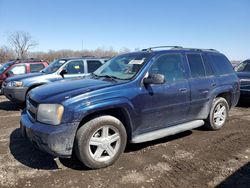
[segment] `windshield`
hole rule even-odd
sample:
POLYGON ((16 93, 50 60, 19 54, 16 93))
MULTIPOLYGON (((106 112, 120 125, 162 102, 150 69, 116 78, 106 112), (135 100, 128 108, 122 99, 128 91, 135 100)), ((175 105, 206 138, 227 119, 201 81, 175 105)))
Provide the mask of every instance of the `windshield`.
POLYGON ((250 72, 250 62, 248 61, 244 61, 246 62, 243 62, 236 67, 235 70, 238 72, 250 72))
POLYGON ((132 79, 140 70, 143 65, 148 59, 151 55, 149 53, 145 53, 139 52, 141 53, 133 53, 125 54, 118 56, 115 57, 108 61, 94 72, 94 75, 100 77, 111 77, 119 79, 132 79))
POLYGON ((63 64, 66 64, 64 63, 68 60, 58 59, 60 60, 56 60, 49 64, 50 65, 41 71, 41 72, 49 74, 52 73, 56 72, 63 64))
POLYGON ((14 61, 10 61, 4 64, 0 67, 0 74, 1 74, 7 69, 14 63, 14 61))

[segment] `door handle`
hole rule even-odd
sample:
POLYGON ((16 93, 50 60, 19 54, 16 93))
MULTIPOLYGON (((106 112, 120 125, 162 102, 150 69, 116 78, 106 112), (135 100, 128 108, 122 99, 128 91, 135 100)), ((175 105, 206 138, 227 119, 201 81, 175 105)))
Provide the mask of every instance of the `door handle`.
POLYGON ((180 88, 179 91, 183 92, 181 93, 186 93, 188 91, 187 88, 180 88))
POLYGON ((212 83, 211 86, 214 87, 216 86, 216 83, 212 83))
POLYGON ((202 91, 201 94, 206 94, 210 91, 206 90, 204 91, 202 91))

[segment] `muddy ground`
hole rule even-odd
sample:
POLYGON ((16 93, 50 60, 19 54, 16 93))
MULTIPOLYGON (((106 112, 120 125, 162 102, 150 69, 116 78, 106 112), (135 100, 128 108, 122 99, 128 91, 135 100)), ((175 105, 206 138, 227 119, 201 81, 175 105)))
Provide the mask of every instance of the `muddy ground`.
POLYGON ((242 188, 246 187, 250 187, 250 105, 242 101, 241 105, 231 110, 229 119, 224 128, 219 131, 205 131, 202 129, 197 129, 155 141, 141 144, 132 145, 128 145, 126 151, 121 157, 113 166, 99 170, 89 170, 78 162, 75 158, 71 159, 55 159, 51 156, 36 149, 20 135, 19 125, 20 109, 1 96, 0 99, 0 124, 1 128, 0 135, 0 187, 104 187, 200 187, 238 187, 242 188))

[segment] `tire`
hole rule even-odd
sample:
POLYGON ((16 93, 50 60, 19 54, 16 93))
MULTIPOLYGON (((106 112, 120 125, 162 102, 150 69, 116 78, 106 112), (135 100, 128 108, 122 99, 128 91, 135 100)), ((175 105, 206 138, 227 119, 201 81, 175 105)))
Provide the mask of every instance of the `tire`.
POLYGON ((93 119, 89 121, 83 125, 79 128, 76 134, 75 146, 74 149, 77 157, 83 164, 92 169, 96 169, 106 167, 114 163, 124 151, 126 145, 127 139, 127 134, 124 126, 121 121, 114 117, 107 115, 103 115, 105 116, 100 116, 93 119))
POLYGON ((212 130, 217 130, 221 129, 224 125, 228 117, 229 110, 229 106, 227 100, 221 97, 219 97, 214 99, 210 112, 210 113, 206 121, 206 123, 205 125, 207 129, 212 130))

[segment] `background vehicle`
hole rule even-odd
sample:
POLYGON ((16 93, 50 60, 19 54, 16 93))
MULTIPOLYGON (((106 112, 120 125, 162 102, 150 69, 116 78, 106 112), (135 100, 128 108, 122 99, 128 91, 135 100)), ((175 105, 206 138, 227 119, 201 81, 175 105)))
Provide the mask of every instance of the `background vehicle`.
POLYGON ((217 130, 223 127, 228 116, 229 109, 237 104, 239 97, 239 80, 231 64, 224 55, 215 50, 190 49, 179 47, 173 47, 172 49, 156 51, 152 48, 137 52, 120 55, 111 59, 93 73, 92 79, 71 80, 49 84, 32 90, 27 97, 27 108, 22 112, 21 121, 21 129, 24 135, 34 144, 41 149, 53 155, 63 157, 70 157, 74 149, 80 161, 90 168, 99 168, 108 166, 115 162, 123 151, 127 142, 137 143, 150 141, 205 125, 208 129, 217 130))
POLYGON ((107 59, 90 57, 82 57, 80 58, 64 58, 58 59, 53 62, 47 67, 38 73, 29 74, 17 76, 13 78, 10 78, 5 81, 2 86, 4 95, 10 100, 14 102, 20 103, 24 103, 27 93, 32 89, 36 87, 56 81, 64 79, 81 77, 89 75, 102 65, 107 59))
POLYGON ((241 98, 244 99, 250 99, 250 59, 248 59, 242 62, 237 66, 235 70, 236 70, 237 74, 240 79, 240 86, 241 98))
POLYGON ((22 60, 16 59, 18 60, 11 60, 7 62, 0 67, 0 88, 3 82, 6 78, 18 75, 30 73, 38 72, 48 66, 48 62, 45 61, 32 58, 30 59, 22 60))

